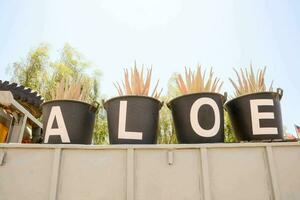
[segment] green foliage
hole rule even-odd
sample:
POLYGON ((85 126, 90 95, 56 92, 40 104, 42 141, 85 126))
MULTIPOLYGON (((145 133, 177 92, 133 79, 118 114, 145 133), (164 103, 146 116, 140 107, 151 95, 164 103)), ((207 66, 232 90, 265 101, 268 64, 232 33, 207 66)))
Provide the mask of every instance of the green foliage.
POLYGON ((171 77, 168 82, 168 97, 170 101, 171 99, 181 95, 181 93, 177 85, 177 79, 178 75, 177 73, 173 73, 171 77))
POLYGON ((231 124, 230 121, 228 113, 225 110, 224 112, 224 125, 225 143, 232 143, 237 142, 237 138, 235 137, 233 129, 231 124))
POLYGON ((14 64, 8 68, 10 69, 12 73, 11 72, 12 81, 14 81, 22 84, 27 87, 29 87, 37 91, 42 91, 45 86, 45 78, 47 81, 48 75, 46 69, 49 65, 49 48, 47 44, 41 44, 40 46, 30 52, 29 53, 26 60, 24 61, 17 62, 13 63, 14 64))
POLYGON ((176 82, 176 78, 178 76, 174 73, 170 79, 169 78, 168 85, 168 95, 160 98, 160 101, 166 102, 165 103, 160 112, 159 129, 158 140, 158 144, 177 144, 178 142, 175 132, 175 128, 173 122, 172 115, 170 109, 167 108, 166 103, 167 103, 173 98, 179 95, 180 93, 179 89, 175 86, 176 82))
MULTIPOLYGON (((58 60, 51 61, 49 55, 49 45, 45 44, 40 44, 38 47, 29 52, 25 61, 22 60, 18 62, 13 63, 9 70, 11 71, 11 80, 25 86, 37 91, 43 96, 46 101, 53 100, 52 91, 63 78, 74 77, 82 77, 83 82, 82 84, 90 91, 88 101, 91 102, 98 101, 100 97, 99 88, 99 81, 101 74, 99 71, 94 71, 91 75, 87 73, 92 71, 90 63, 85 60, 81 54, 68 44, 65 44, 63 48, 60 52, 58 60)), ((107 133, 103 112, 101 110, 96 118, 94 134, 94 140, 97 144, 106 143, 107 133)))
POLYGON ((96 119, 95 125, 93 137, 93 144, 109 144, 108 133, 108 126, 106 116, 104 109, 100 109, 98 116, 99 117, 97 121, 96 119))
MULTIPOLYGON (((177 138, 175 134, 175 130, 172 118, 171 112, 167 107, 165 104, 161 109, 160 114, 159 131, 157 143, 160 144, 176 144, 178 143, 177 138)), ((167 97, 161 97, 161 101, 165 101, 166 103, 167 97)))

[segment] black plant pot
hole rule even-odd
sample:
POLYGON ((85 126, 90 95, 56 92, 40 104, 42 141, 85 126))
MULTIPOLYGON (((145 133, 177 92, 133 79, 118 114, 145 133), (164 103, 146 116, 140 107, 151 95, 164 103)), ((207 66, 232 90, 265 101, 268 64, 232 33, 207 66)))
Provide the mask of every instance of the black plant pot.
POLYGON ((162 107, 162 103, 156 99, 150 97, 142 96, 135 96, 122 96, 110 99, 104 103, 104 107, 107 112, 108 125, 109 135, 109 139, 111 144, 155 144, 157 139, 157 134, 159 118, 159 111, 162 107))
POLYGON ((48 101, 42 105, 43 113, 43 130, 44 143, 57 144, 65 143, 68 144, 91 144, 92 140, 92 136, 95 122, 95 117, 98 107, 80 101, 70 100, 55 100, 53 101, 48 101))
POLYGON ((283 89, 277 89, 277 92, 262 92, 250 94, 238 97, 229 101, 225 104, 225 108, 228 112, 229 116, 231 122, 236 136, 239 141, 254 141, 283 139, 283 131, 281 110, 280 103, 283 93, 283 89))
POLYGON ((227 95, 223 96, 222 94, 206 92, 208 93, 197 93, 185 95, 176 98, 172 100, 168 103, 168 106, 172 112, 173 119, 178 140, 181 143, 217 143, 224 142, 224 117, 223 104, 225 103, 227 95))

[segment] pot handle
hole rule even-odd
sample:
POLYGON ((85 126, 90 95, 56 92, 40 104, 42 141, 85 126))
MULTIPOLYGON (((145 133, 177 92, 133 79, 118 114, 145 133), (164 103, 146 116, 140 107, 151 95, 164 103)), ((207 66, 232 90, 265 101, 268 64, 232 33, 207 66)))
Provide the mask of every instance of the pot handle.
POLYGON ((160 108, 162 108, 164 104, 164 101, 160 102, 160 108))
POLYGON ((171 111, 171 103, 169 102, 165 104, 167 105, 167 106, 171 111))
POLYGON ((91 108, 91 111, 94 106, 96 108, 96 112, 98 112, 99 111, 100 103, 96 101, 93 101, 91 108))
POLYGON ((277 93, 279 97, 280 101, 283 95, 283 89, 279 88, 277 88, 277 93))

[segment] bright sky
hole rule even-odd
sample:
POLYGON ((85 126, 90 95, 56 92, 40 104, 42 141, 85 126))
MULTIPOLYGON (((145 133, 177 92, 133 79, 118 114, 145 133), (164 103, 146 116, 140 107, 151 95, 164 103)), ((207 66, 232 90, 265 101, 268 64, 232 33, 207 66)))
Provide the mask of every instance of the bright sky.
POLYGON ((111 82, 121 79, 123 67, 132 66, 135 60, 138 64, 153 65, 154 78, 162 80, 160 86, 166 88, 168 80, 173 72, 183 72, 184 65, 194 67, 198 63, 206 67, 213 66, 217 75, 225 81, 223 90, 232 93, 232 87, 228 81, 228 77, 234 77, 233 67, 239 67, 248 66, 251 61, 255 67, 268 66, 267 75, 268 81, 274 80, 275 86, 283 88, 284 94, 282 105, 284 123, 290 132, 294 133, 294 123, 300 124, 300 86, 299 82, 300 70, 300 1, 264 0, 228 0, 224 1, 210 0, 87 0, 79 1, 71 0, 0 0, 0 79, 8 79, 4 69, 10 64, 21 59, 25 59, 28 51, 42 42, 50 43, 52 52, 57 52, 67 42, 73 46, 98 68, 102 71, 103 75, 101 81, 101 93, 111 97, 117 94, 111 82))

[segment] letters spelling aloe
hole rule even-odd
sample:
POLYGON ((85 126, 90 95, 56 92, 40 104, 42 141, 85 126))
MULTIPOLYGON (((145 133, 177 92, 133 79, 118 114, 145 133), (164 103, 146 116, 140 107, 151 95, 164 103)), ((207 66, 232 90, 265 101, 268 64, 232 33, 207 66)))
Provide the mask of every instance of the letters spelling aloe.
MULTIPOLYGON (((223 106, 227 97, 226 92, 224 96, 219 93, 223 84, 219 78, 214 77, 214 73, 211 68, 206 80, 205 78, 206 74, 199 65, 195 71, 185 68, 185 81, 179 73, 176 79, 176 86, 181 95, 169 101, 168 106, 172 112, 177 137, 180 143, 203 143, 224 142, 224 115, 223 106)), ((152 144, 156 143, 159 113, 162 104, 158 99, 161 92, 157 92, 158 82, 157 81, 151 96, 148 97, 152 73, 152 68, 146 70, 146 79, 144 79, 144 69, 138 70, 136 64, 130 72, 125 68, 124 73, 123 89, 117 82, 115 85, 120 96, 109 100, 103 104, 107 112, 110 144, 152 144)), ((228 112, 236 135, 239 140, 265 140, 282 139, 282 124, 280 102, 283 93, 281 89, 273 92, 272 84, 267 90, 264 79, 266 68, 259 70, 256 75, 251 65, 248 70, 235 71, 239 80, 236 84, 231 78, 230 80, 236 90, 235 94, 237 97, 226 103, 225 107, 228 112)), ((67 144, 71 142, 65 121, 63 112, 60 106, 52 106, 50 110, 50 114, 47 119, 45 143, 49 143, 49 136, 60 136, 62 142, 67 144), (58 127, 53 128, 55 118, 58 127)), ((74 95, 79 93, 75 91, 74 95)))

